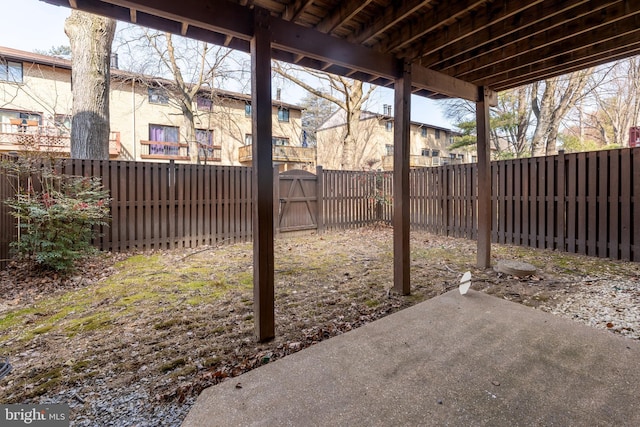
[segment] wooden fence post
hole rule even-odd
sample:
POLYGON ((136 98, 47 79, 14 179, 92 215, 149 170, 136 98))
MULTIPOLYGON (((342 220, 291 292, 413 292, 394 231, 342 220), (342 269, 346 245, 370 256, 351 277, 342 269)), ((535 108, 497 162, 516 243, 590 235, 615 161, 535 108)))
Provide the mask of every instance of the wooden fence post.
POLYGON ((317 230, 318 234, 323 233, 324 231, 324 185, 323 166, 316 166, 316 177, 317 187, 316 191, 317 199, 316 205, 317 207, 316 212, 317 230))
POLYGON ((280 212, 282 208, 280 198, 280 176, 279 169, 278 165, 273 165, 273 201, 274 199, 273 208, 273 228, 274 236, 280 233, 280 212))

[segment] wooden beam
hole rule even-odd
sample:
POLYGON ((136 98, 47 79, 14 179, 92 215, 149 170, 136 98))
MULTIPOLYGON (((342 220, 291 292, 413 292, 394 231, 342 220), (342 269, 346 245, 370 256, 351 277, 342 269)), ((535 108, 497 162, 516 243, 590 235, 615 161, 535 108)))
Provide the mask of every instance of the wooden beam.
POLYGON ((478 268, 489 268, 491 264, 491 217, 492 213, 491 198, 492 197, 490 151, 490 146, 489 142, 490 134, 490 119, 489 104, 487 97, 491 94, 483 87, 478 87, 478 100, 476 104, 477 146, 477 174, 478 178, 477 185, 478 205, 477 248, 477 264, 478 268))
POLYGON ((457 98, 474 101, 478 101, 478 88, 474 85, 439 72, 435 71, 413 64, 411 74, 413 81, 413 86, 419 89, 425 89, 457 98))
POLYGON ((345 40, 322 33, 310 28, 306 28, 281 19, 274 19, 272 23, 273 46, 279 49, 302 55, 323 61, 392 79, 396 78, 399 74, 397 67, 397 58, 392 55, 378 52, 366 47, 350 43, 345 40))
POLYGON ((181 25, 181 30, 180 35, 185 36, 186 36, 188 28, 189 28, 189 24, 184 22, 182 22, 181 25))
POLYGON ((394 290, 403 295, 410 295, 410 247, 409 238, 410 214, 409 179, 411 94, 412 66, 406 62, 402 66, 403 71, 402 76, 395 81, 394 142, 393 199, 393 236, 394 258, 394 290))
POLYGON ((136 10, 132 8, 131 10, 130 8, 130 17, 131 23, 137 24, 137 14, 136 10))
POLYGON ((272 152, 271 49, 271 40, 270 17, 268 11, 257 7, 254 12, 255 34, 251 41, 252 70, 251 74, 252 90, 252 148, 253 168, 252 172, 253 184, 253 269, 255 333, 258 340, 262 342, 271 339, 275 336, 274 289, 273 179, 272 152))
POLYGON ((372 2, 374 0, 350 0, 340 2, 334 10, 320 21, 316 27, 316 30, 325 33, 331 33, 336 28, 340 26, 345 22, 351 19, 372 2))

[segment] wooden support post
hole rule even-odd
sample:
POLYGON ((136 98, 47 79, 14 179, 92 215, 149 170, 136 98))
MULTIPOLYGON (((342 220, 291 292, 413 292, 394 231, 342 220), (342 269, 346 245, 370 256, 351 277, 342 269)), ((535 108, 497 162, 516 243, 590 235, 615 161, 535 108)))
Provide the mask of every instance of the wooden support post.
POLYGON ((260 342, 272 339, 275 335, 274 298, 274 266, 273 201, 272 129, 271 70, 271 48, 270 15, 265 9, 254 8, 255 33, 251 41, 252 77, 252 104, 253 212, 253 270, 255 334, 260 342))
POLYGON ((394 289, 403 295, 410 295, 410 260, 409 229, 410 225, 409 184, 410 119, 411 93, 411 67, 410 63, 404 63, 402 76, 395 83, 394 157, 393 206, 394 289))
POLYGON ((477 183, 478 193, 478 217, 477 252, 477 266, 480 268, 488 268, 491 264, 491 230, 492 216, 491 199, 492 195, 491 186, 491 174, 490 151, 489 141, 490 135, 489 92, 487 88, 480 86, 476 108, 477 140, 477 161, 478 179, 477 183))

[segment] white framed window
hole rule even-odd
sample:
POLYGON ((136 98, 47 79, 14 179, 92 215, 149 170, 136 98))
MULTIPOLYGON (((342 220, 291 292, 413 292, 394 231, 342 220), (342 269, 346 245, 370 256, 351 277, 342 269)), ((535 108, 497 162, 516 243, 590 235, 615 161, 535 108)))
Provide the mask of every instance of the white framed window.
POLYGON ((281 122, 289 122, 289 109, 282 107, 281 106, 278 110, 278 121, 281 122))
POLYGON ((154 104, 169 104, 169 99, 168 94, 164 88, 156 87, 148 87, 148 93, 149 103, 154 104))
POLYGON ((18 83, 23 83, 23 67, 22 63, 18 62, 10 61, 2 61, 0 64, 0 81, 4 81, 18 83))

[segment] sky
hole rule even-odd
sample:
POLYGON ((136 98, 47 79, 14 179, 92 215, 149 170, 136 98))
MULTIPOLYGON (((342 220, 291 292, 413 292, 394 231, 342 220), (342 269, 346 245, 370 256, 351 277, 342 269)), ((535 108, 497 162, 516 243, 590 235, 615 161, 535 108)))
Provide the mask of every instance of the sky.
MULTIPOLYGON (((53 47, 69 44, 68 39, 64 32, 64 21, 70 14, 70 8, 54 6, 38 0, 22 0, 18 2, 14 0, 0 0, 0 8, 3 12, 0 16, 0 46, 32 52, 37 49, 45 51, 53 47)), ((412 96, 412 109, 411 120, 451 129, 451 124, 443 115, 439 102, 416 96, 412 96)), ((393 91, 381 87, 377 92, 374 103, 368 108, 375 112, 382 113, 383 104, 393 105, 393 91)), ((286 95, 294 105, 304 95, 304 91, 294 88, 292 84, 287 87, 283 88, 283 99, 286 95)))

